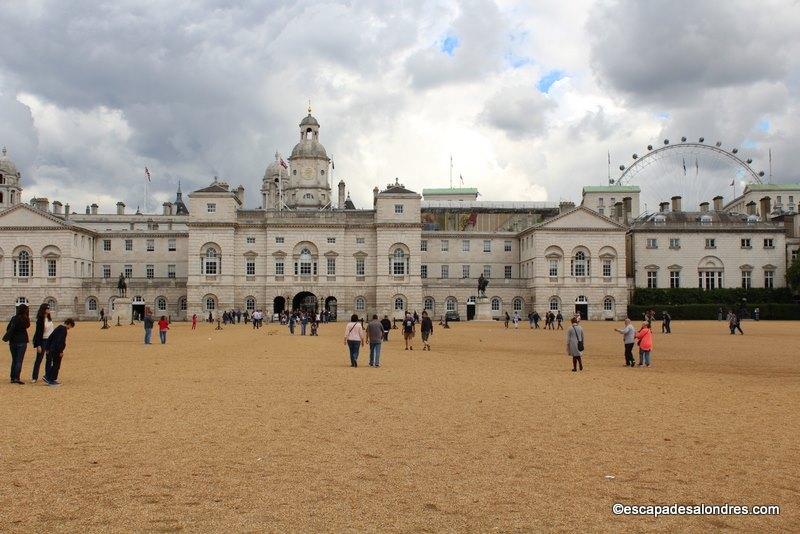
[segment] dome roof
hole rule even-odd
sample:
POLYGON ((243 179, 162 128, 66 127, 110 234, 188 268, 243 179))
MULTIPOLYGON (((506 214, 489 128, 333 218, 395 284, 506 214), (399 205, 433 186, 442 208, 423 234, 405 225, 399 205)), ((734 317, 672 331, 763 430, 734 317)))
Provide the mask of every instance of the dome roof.
POLYGON ((319 127, 320 125, 315 117, 312 116, 310 112, 309 113, 309 114, 301 120, 300 126, 312 126, 319 127))
POLYGON ((320 158, 327 159, 327 154, 325 149, 319 141, 312 139, 303 139, 294 146, 290 159, 301 158, 320 158))
POLYGON ((275 156, 275 160, 268 165, 265 171, 264 176, 264 180, 270 179, 277 175, 280 176, 288 176, 287 170, 280 162, 280 155, 276 152, 275 156))
POLYGON ((11 175, 18 176, 19 172, 16 166, 12 160, 7 156, 7 151, 4 146, 0 154, 0 173, 11 175))

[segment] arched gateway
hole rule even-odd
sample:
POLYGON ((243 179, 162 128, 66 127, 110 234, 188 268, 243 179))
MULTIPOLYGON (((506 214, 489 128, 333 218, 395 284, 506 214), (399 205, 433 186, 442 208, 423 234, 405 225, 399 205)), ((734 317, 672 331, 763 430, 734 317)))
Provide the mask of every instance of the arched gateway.
POLYGON ((295 295, 292 301, 292 308, 296 311, 311 311, 316 312, 318 307, 317 297, 312 293, 304 291, 295 295))

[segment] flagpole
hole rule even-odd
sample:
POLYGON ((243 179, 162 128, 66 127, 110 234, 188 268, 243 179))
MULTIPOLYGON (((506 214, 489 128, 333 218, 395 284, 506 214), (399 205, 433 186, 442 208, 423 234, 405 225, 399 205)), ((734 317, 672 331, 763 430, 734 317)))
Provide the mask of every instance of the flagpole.
POLYGON ((769 182, 771 185, 772 181, 772 158, 771 147, 769 150, 769 182))
POLYGON ((452 154, 450 154, 450 164, 449 177, 450 189, 452 189, 452 177, 453 163, 452 154))

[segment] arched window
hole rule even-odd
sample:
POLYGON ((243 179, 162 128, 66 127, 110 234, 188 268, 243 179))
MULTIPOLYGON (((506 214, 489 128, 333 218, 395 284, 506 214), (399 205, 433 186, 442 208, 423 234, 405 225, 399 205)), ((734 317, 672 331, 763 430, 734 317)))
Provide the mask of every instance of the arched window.
POLYGON ((210 296, 207 296, 205 300, 205 310, 208 311, 212 311, 216 309, 216 301, 214 297, 210 296))
POLYGON ((588 300, 586 296, 584 295, 580 295, 576 298, 575 302, 578 304, 584 304, 588 303, 588 300))
POLYGON ((513 300, 513 310, 519 312, 523 311, 523 299, 519 297, 518 297, 513 300))
POLYGON ((608 296, 604 298, 603 303, 603 307, 604 311, 609 312, 613 312, 614 308, 614 300, 612 297, 608 296))
POLYGON ((499 298, 495 297, 491 299, 491 310, 494 311, 500 311, 501 304, 501 300, 499 298))
POLYGON ((97 310, 97 301, 94 297, 87 299, 87 303, 86 307, 88 312, 96 312, 97 310))
POLYGON ((586 255, 583 251, 579 251, 574 255, 573 264, 573 276, 578 277, 586 277, 588 270, 588 260, 586 255))
POLYGON ((424 309, 427 310, 432 313, 435 311, 435 302, 433 298, 431 297, 426 297, 424 300, 424 309))
POLYGON ((17 298, 15 302, 15 306, 18 306, 23 304, 28 305, 28 300, 26 297, 22 296, 21 296, 17 298))
POLYGON ((549 310, 554 312, 559 310, 560 308, 560 299, 557 297, 551 297, 549 301, 549 310))
POLYGON ((405 302, 403 297, 399 296, 394 299, 394 309, 397 311, 404 311, 405 309, 405 302))
POLYGON ((457 310, 457 300, 453 297, 448 297, 445 302, 445 308, 447 312, 453 312, 457 310))
POLYGON ((30 253, 25 250, 21 250, 18 254, 14 261, 14 277, 26 278, 32 276, 31 269, 31 264, 30 253))
POLYGON ((303 195, 303 199, 312 199, 314 198, 312 194, 311 193, 307 193, 303 195))
POLYGON ((364 298, 362 297, 357 297, 355 300, 355 309, 358 311, 364 311, 366 307, 366 302, 364 298))
POLYGON ((254 297, 250 296, 245 299, 245 307, 248 312, 252 312, 255 311, 256 307, 256 300, 254 297))
POLYGON ((155 306, 157 311, 161 312, 165 312, 167 309, 167 302, 166 298, 162 297, 158 297, 155 302, 155 306))
POLYGON ((395 276, 404 276, 406 271, 406 261, 405 252, 399 247, 394 250, 392 257, 392 274, 395 276))
POLYGON ((467 299, 467 303, 470 304, 475 304, 476 300, 476 296, 471 296, 467 299))
MULTIPOLYGON (((308 276, 312 274, 312 256, 310 250, 307 248, 303 248, 301 251, 298 263, 299 267, 299 274, 302 276, 308 276)), ((297 270, 295 274, 298 274, 297 270)))
POLYGON ((219 255, 217 251, 214 247, 209 247, 206 251, 203 260, 202 264, 203 270, 203 274, 208 275, 215 275, 219 274, 220 270, 220 260, 219 255))

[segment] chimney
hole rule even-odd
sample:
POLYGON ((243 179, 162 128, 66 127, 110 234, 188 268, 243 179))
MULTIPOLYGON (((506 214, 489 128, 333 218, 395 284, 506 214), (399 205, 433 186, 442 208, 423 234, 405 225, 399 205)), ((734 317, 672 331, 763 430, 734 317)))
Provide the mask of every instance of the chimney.
POLYGON ((674 196, 671 198, 672 202, 672 211, 675 212, 680 212, 681 210, 681 203, 682 197, 680 196, 674 196))
POLYGON ((163 215, 172 215, 172 204, 169 202, 165 202, 162 204, 163 210, 163 215))
POLYGON ((723 197, 719 195, 713 198, 713 201, 714 211, 721 212, 723 208, 723 197))
POLYGON ((338 185, 338 209, 344 210, 346 197, 345 196, 345 183, 342 179, 338 185))
POLYGON ((90 207, 88 204, 85 209, 85 214, 90 214, 91 210, 90 211, 90 207))
POLYGON ((766 196, 760 199, 760 214, 763 221, 768 221, 771 211, 771 200, 769 196, 766 196))
POLYGON ((47 198, 34 198, 34 207, 39 210, 42 211, 47 212, 49 209, 49 202, 47 198))
POLYGON ((621 222, 623 217, 623 209, 624 211, 623 202, 618 200, 615 204, 615 215, 614 217, 617 222, 621 222))
POLYGON ((52 206, 53 213, 58 215, 62 214, 62 204, 61 202, 56 200, 57 201, 53 201, 52 206))
POLYGON ((119 201, 116 205, 117 209, 116 213, 118 214, 116 215, 124 215, 125 213, 125 205, 123 202, 119 201))
POLYGON ((97 215, 98 209, 98 205, 95 203, 94 202, 91 206, 91 214, 93 215, 97 215))
POLYGON ((631 217, 632 213, 632 197, 624 197, 623 202, 624 210, 623 217, 626 224, 631 217))
POLYGON ((559 213, 564 213, 571 210, 575 208, 575 206, 574 202, 568 201, 561 201, 559 204, 559 213))
POLYGON ((379 189, 376 185, 373 190, 373 207, 375 206, 377 202, 377 198, 379 193, 379 189))
POLYGON ((70 203, 69 205, 68 203, 64 205, 64 209, 65 219, 68 219, 70 215, 70 203))
POLYGON ((242 205, 244 205, 245 201, 245 191, 244 187, 240 184, 236 189, 235 192, 235 196, 238 198, 242 205))
POLYGON ((700 203, 700 211, 703 213, 707 213, 709 210, 709 203, 707 202, 704 202, 700 203))
POLYGON ((661 202, 659 205, 659 212, 663 213, 668 211, 670 203, 668 202, 661 202))
POLYGON ((746 204, 746 211, 748 215, 755 215, 756 213, 756 203, 755 201, 751 201, 746 204))

